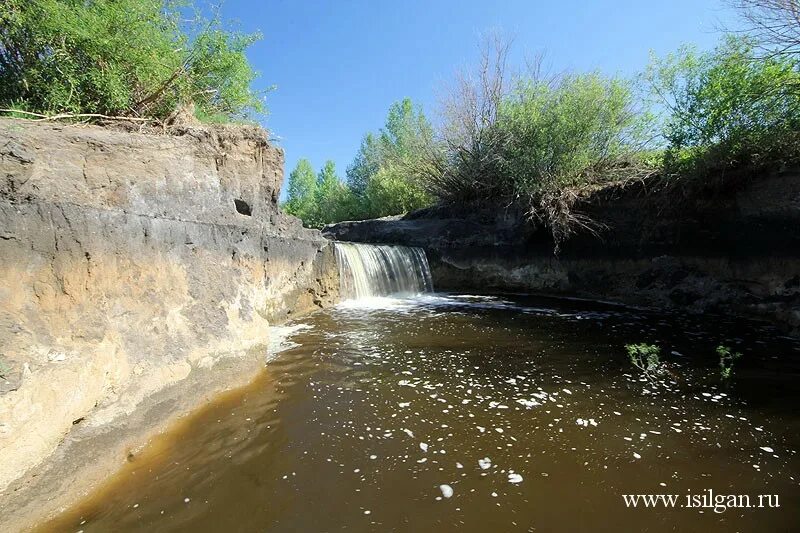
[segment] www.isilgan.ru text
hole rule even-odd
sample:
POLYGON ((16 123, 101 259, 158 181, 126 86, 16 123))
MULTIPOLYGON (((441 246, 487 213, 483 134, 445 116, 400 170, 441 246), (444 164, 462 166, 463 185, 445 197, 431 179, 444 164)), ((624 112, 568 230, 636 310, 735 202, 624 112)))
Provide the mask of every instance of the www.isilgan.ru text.
POLYGON ((626 508, 665 508, 708 509, 719 514, 729 509, 780 508, 779 495, 773 494, 748 495, 744 494, 717 494, 711 489, 707 489, 698 494, 630 494, 622 496, 626 508))

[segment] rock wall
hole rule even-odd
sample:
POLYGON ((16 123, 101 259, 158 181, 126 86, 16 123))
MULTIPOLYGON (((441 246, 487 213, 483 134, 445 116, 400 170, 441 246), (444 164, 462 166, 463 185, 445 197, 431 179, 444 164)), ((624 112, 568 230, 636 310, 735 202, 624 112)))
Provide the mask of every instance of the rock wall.
POLYGON ((640 183, 625 187, 600 189, 576 207, 604 226, 598 235, 580 234, 569 239, 556 256, 549 231, 526 224, 519 213, 435 208, 416 212, 405 217, 341 223, 324 228, 323 233, 331 239, 365 242, 402 244, 426 248, 437 290, 521 291, 609 299, 635 304, 697 312, 733 313, 772 320, 794 334, 800 333, 800 176, 795 170, 747 180, 727 189, 687 195, 676 189, 652 190, 652 184, 640 183))
POLYGON ((283 215, 276 205, 283 174, 283 153, 268 144, 265 131, 256 128, 226 127, 187 129, 169 134, 140 134, 94 127, 50 125, 18 120, 0 120, 0 513, 19 528, 78 497, 142 443, 145 436, 219 391, 252 378, 264 364, 270 324, 333 303, 338 297, 338 279, 332 251, 319 232, 303 229, 297 219, 283 215))

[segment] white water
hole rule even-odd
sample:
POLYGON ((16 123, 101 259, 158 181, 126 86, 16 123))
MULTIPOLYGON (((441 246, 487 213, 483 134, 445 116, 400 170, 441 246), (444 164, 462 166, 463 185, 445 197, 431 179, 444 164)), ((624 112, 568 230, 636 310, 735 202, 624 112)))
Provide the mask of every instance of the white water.
POLYGON ((358 299, 395 294, 416 294, 433 291, 430 269, 424 249, 412 247, 335 242, 334 246, 339 270, 341 291, 343 299, 358 299))

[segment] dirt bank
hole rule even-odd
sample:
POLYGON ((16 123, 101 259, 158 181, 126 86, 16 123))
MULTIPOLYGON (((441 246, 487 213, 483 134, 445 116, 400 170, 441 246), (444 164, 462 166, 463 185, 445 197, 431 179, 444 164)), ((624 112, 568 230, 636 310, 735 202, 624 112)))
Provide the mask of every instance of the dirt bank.
POLYGON ((160 135, 117 131, 91 126, 64 126, 17 120, 0 120, 0 473, 0 508, 5 530, 16 530, 78 498, 169 421, 198 406, 215 393, 250 380, 263 366, 271 323, 333 303, 338 297, 338 279, 331 249, 317 231, 303 229, 298 221, 279 212, 277 201, 283 176, 283 151, 270 145, 263 129, 235 127, 191 128, 160 135))

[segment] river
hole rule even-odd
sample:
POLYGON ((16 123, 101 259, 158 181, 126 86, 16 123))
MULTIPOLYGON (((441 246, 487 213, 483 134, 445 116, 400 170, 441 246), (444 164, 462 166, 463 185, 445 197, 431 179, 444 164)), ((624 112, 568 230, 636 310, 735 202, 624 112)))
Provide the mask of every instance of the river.
POLYGON ((722 317, 660 313, 605 303, 531 296, 423 293, 405 297, 359 297, 290 324, 280 350, 274 350, 263 374, 246 388, 224 395, 168 432, 132 459, 100 490, 42 527, 41 531, 316 531, 797 531, 800 527, 800 476, 799 345, 768 325, 722 317), (657 344, 670 372, 649 380, 629 362, 624 345, 642 342, 657 344), (722 343, 744 354, 728 384, 721 378, 715 348, 722 343), (633 508, 624 495, 675 495, 675 507, 633 508))

